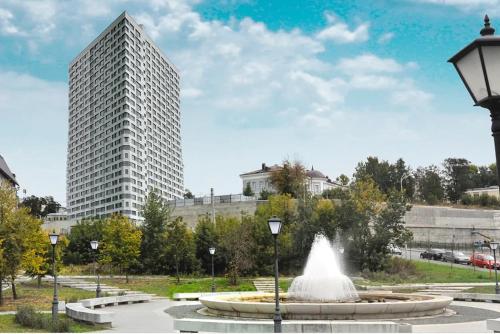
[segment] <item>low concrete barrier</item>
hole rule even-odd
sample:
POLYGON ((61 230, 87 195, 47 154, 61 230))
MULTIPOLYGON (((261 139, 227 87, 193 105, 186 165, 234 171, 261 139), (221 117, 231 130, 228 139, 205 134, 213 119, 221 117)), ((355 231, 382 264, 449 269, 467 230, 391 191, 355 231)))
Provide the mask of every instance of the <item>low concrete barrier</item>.
POLYGON ((221 295, 231 295, 229 294, 242 295, 247 293, 250 294, 262 293, 264 292, 252 291, 243 291, 239 292, 237 291, 233 291, 231 292, 216 292, 214 293, 210 292, 206 292, 184 293, 174 293, 173 298, 171 299, 178 301, 185 301, 190 300, 192 301, 199 300, 200 297, 209 296, 214 294, 221 295))
MULTIPOLYGON (((352 333, 408 333, 412 332, 412 326, 408 324, 402 324, 394 322, 376 321, 364 322, 354 321, 282 321, 282 331, 293 333, 316 332, 333 333, 337 332, 352 333)), ((224 332, 241 333, 245 332, 256 333, 269 333, 274 331, 274 324, 272 320, 254 321, 215 319, 194 319, 187 318, 183 319, 174 319, 174 329, 184 332, 224 332)))
POLYGON ((80 300, 80 302, 84 307, 92 309, 96 307, 112 306, 122 304, 145 302, 152 300, 152 296, 148 294, 130 294, 132 295, 111 296, 96 298, 80 300))
POLYGON ((464 301, 489 302, 496 303, 500 303, 500 295, 492 294, 470 293, 442 293, 440 294, 445 295, 451 297, 455 300, 464 301))
POLYGON ((103 307, 109 305, 115 305, 150 301, 153 297, 148 294, 131 294, 133 295, 114 296, 86 299, 82 300, 77 303, 72 303, 66 304, 66 315, 72 319, 95 324, 104 324, 111 325, 114 313, 97 310, 94 310, 95 307, 103 307))
POLYGON ((490 330, 494 331, 495 333, 499 333, 500 331, 500 318, 495 318, 497 319, 488 319, 487 322, 487 329, 490 330))
POLYGON ((94 324, 103 324, 111 326, 114 314, 112 312, 98 311, 89 309, 85 307, 80 303, 67 303, 66 306, 66 315, 71 318, 77 320, 94 324))

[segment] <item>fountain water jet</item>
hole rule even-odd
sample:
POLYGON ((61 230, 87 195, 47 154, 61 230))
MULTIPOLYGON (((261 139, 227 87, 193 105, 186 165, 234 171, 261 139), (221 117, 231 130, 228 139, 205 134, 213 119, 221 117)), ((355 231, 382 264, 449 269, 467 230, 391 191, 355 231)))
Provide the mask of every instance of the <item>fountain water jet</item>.
POLYGON ((353 283, 347 276, 342 273, 338 257, 328 239, 322 233, 315 236, 303 275, 299 276, 294 279, 288 292, 288 299, 306 301, 329 302, 349 302, 356 301, 360 299, 353 283))

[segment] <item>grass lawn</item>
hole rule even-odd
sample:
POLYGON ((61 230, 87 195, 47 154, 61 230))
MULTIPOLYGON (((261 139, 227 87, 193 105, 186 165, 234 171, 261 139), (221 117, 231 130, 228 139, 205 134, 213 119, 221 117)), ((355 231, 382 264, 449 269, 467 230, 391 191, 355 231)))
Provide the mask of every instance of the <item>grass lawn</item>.
MULTIPOLYGON (((41 288, 38 288, 36 280, 33 281, 16 284, 18 299, 13 301, 12 296, 12 290, 10 289, 3 292, 4 300, 4 305, 0 307, 0 311, 15 311, 18 305, 25 305, 29 304, 34 306, 38 310, 51 310, 51 305, 53 297, 53 284, 46 282, 42 282, 41 288)), ((73 302, 82 299, 91 298, 95 296, 95 293, 78 289, 58 286, 58 295, 60 301, 68 301, 73 302)))
POLYGON ((401 273, 394 274, 380 273, 371 273, 365 276, 365 280, 355 282, 358 284, 367 284, 371 285, 388 284, 419 283, 471 283, 494 282, 494 273, 492 272, 491 277, 488 271, 474 271, 473 268, 464 268, 455 266, 453 267, 419 261, 414 261, 416 268, 416 272, 413 274, 401 273))
MULTIPOLYGON (((212 279, 209 277, 193 278, 185 277, 181 278, 180 283, 177 285, 175 277, 167 277, 163 276, 159 277, 144 277, 136 276, 130 278, 130 282, 126 283, 124 278, 109 278, 101 279, 101 283, 122 288, 150 293, 160 296, 172 298, 174 293, 203 292, 211 292, 212 279)), ((230 285, 227 279, 222 277, 216 277, 215 281, 216 291, 256 291, 252 283, 255 278, 240 278, 238 285, 230 285)), ((285 292, 292 281, 286 277, 280 280, 280 286, 285 292)))
MULTIPOLYGON (((15 315, 8 314, 6 315, 0 315, 0 333, 19 332, 46 332, 46 330, 40 329, 33 329, 25 327, 15 323, 14 319, 15 315)), ((71 320, 70 328, 70 332, 74 333, 96 331, 101 330, 107 328, 100 325, 96 325, 86 324, 74 321, 71 320)), ((59 314, 59 319, 64 319, 67 317, 63 314, 59 314)), ((47 318, 51 316, 50 314, 46 314, 47 318)))
POLYGON ((470 289, 462 291, 465 293, 474 293, 491 294, 495 294, 495 286, 477 286, 470 289))

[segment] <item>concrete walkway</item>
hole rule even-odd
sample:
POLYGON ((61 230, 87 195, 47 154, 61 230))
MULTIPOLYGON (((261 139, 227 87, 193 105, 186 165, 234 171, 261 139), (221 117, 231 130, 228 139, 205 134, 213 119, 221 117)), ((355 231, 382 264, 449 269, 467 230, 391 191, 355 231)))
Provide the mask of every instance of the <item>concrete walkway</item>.
POLYGON ((165 299, 157 299, 147 303, 124 305, 111 307, 107 307, 105 311, 110 311, 115 313, 113 324, 113 328, 100 332, 143 333, 175 332, 173 325, 173 318, 163 311, 172 306, 198 304, 198 302, 190 302, 186 301, 178 302, 165 299))

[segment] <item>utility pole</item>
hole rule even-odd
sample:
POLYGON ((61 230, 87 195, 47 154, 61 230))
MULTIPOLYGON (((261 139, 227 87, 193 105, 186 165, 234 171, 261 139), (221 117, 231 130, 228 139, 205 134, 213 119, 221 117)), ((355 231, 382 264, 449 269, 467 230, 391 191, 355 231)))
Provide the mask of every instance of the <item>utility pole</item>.
POLYGON ((214 198, 214 190, 215 189, 211 188, 211 198, 212 214, 212 222, 215 227, 215 215, 214 198))

